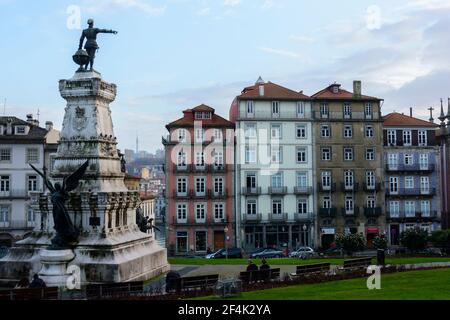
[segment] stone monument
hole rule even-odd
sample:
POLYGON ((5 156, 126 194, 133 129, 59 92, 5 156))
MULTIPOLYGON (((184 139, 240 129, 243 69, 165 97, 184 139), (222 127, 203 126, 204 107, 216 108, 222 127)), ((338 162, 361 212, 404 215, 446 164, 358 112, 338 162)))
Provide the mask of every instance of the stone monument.
POLYGON ((123 282, 145 280, 155 277, 169 270, 166 250, 158 245, 154 238, 154 233, 149 234, 142 232, 136 222, 136 213, 140 200, 138 193, 127 189, 124 182, 125 175, 117 147, 109 104, 115 100, 117 91, 116 85, 104 81, 100 73, 83 67, 88 61, 93 62, 93 57, 79 49, 72 59, 81 66, 73 77, 59 82, 59 92, 67 103, 58 149, 50 174, 51 181, 62 184, 64 179, 88 161, 87 168, 77 188, 68 194, 67 211, 74 226, 78 232, 77 241, 64 248, 51 248, 51 241, 55 236, 52 204, 50 194, 32 194, 31 204, 36 216, 36 227, 31 236, 19 242, 12 248, 7 256, 0 260, 0 282, 16 283, 21 277, 39 273, 44 280, 52 285, 64 286, 67 276, 67 266, 78 266, 81 272, 81 284, 123 282))

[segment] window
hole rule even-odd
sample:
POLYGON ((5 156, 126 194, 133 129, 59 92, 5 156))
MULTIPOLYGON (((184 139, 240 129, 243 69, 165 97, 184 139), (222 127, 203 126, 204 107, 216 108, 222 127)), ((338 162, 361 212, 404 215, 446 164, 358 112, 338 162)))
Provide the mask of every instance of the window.
POLYGON ((321 174, 322 189, 325 190, 330 190, 331 188, 331 172, 329 171, 323 171, 321 174))
POLYGON ((282 200, 280 199, 276 199, 272 200, 272 214, 276 214, 277 215, 282 214, 282 200))
POLYGON ((297 125, 296 128, 296 138, 299 139, 303 139, 307 138, 306 131, 306 125, 297 125))
POLYGON ((38 191, 37 184, 38 179, 36 175, 31 175, 27 177, 27 187, 29 192, 34 192, 38 191))
POLYGON ((271 162, 274 163, 282 163, 282 147, 271 147, 271 162))
POLYGON ((302 101, 298 101, 296 105, 297 117, 300 118, 305 118, 305 103, 302 101))
POLYGON ((256 157, 256 147, 252 146, 246 146, 245 149, 245 163, 248 164, 253 164, 257 162, 256 157))
POLYGON ((430 191, 430 181, 429 177, 420 177, 420 187, 421 193, 423 193, 428 194, 430 191))
POLYGON ((272 124, 271 127, 271 138, 274 139, 281 139, 282 135, 281 129, 281 125, 279 124, 272 124))
POLYGON ((345 170, 344 173, 344 184, 346 189, 348 189, 353 188, 354 184, 354 172, 351 170, 345 170))
POLYGON ((398 164, 398 154, 388 154, 388 166, 391 168, 397 168, 398 164))
POLYGON ((196 112, 195 114, 195 118, 200 120, 203 119, 211 119, 211 113, 209 112, 196 112))
POLYGON ((326 209, 330 209, 331 207, 331 197, 329 196, 323 196, 322 199, 322 208, 326 209))
POLYGON ((186 222, 187 220, 187 204, 178 204, 177 207, 177 221, 180 222, 186 222))
POLYGON ((16 126, 15 129, 15 134, 20 135, 25 135, 26 133, 26 127, 24 126, 16 126))
POLYGON ((331 130, 329 125, 321 125, 321 137, 324 138, 329 138, 331 135, 331 130))
POLYGON ((225 214, 224 216, 225 209, 224 211, 225 205, 222 203, 215 203, 214 206, 214 219, 217 221, 221 221, 225 219, 225 214))
POLYGON ((10 177, 8 176, 0 176, 0 193, 3 192, 9 192, 10 190, 10 177))
POLYGON ((257 137, 257 135, 256 124, 245 124, 245 137, 248 138, 252 138, 252 139, 257 137))
POLYGON ((387 139, 388 145, 393 146, 397 145, 396 144, 396 131, 394 130, 388 130, 387 133, 387 139))
POLYGON ((256 188, 256 174, 254 173, 248 173, 246 176, 246 187, 250 189, 252 189, 256 188))
POLYGON ((413 155, 411 154, 404 154, 404 164, 407 165, 413 165, 413 155))
POLYGON ((365 137, 368 138, 373 138, 374 136, 374 130, 373 126, 369 125, 368 125, 366 126, 365 127, 365 137))
POLYGON ((369 161, 374 161, 375 159, 375 148, 366 148, 366 160, 369 161))
POLYGON ((36 220, 36 216, 34 210, 30 207, 28 207, 27 210, 27 223, 29 226, 33 226, 36 220))
POLYGON ((224 178, 222 177, 215 177, 214 180, 214 194, 217 195, 224 195, 224 178))
POLYGON ((223 168, 224 164, 224 159, 223 152, 221 151, 215 151, 214 154, 214 166, 216 169, 219 168, 223 168))
POLYGON ((297 158, 297 162, 300 163, 306 163, 307 161, 307 149, 303 147, 298 147, 296 148, 297 158))
POLYGON ((405 216, 408 217, 415 217, 415 202, 413 201, 405 201, 405 216))
POLYGON ((329 116, 329 107, 327 103, 322 103, 320 107, 320 114, 321 118, 328 118, 329 116))
POLYGON ((253 117, 255 116, 255 112, 254 101, 247 101, 246 105, 246 109, 247 117, 253 117))
POLYGON ((324 147, 322 148, 321 149, 321 157, 322 161, 331 161, 331 148, 329 147, 324 147))
POLYGON ((414 187, 414 177, 408 176, 409 177, 405 177, 405 188, 408 189, 413 189, 414 187))
POLYGON ((9 226, 10 216, 10 206, 6 205, 0 205, 0 227, 7 227, 9 226))
POLYGON ((343 108, 343 113, 344 119, 351 119, 352 115, 352 111, 350 103, 344 103, 343 108))
POLYGON ((202 177, 198 177, 196 178, 195 179, 195 189, 196 195, 200 196, 204 196, 206 193, 206 179, 202 177))
POLYGON ((184 129, 179 129, 177 130, 178 136, 178 142, 186 142, 186 130, 184 129))
POLYGON ((197 152, 196 154, 196 158, 195 165, 197 168, 200 167, 204 167, 205 165, 205 157, 203 152, 197 152))
POLYGON ((256 200, 247 200, 247 215, 256 215, 257 213, 257 207, 256 200))
POLYGON ((393 217, 399 217, 400 209, 400 205, 399 201, 390 201, 389 204, 389 208, 390 216, 393 217))
POLYGON ((205 231, 196 231, 196 252, 206 252, 207 250, 207 232, 205 231))
POLYGON ((186 196, 187 194, 187 178, 177 178, 177 194, 180 196, 186 196))
POLYGON ((419 130, 418 133, 418 140, 419 146, 426 146, 427 144, 427 131, 423 130, 419 130))
POLYGON ((34 163, 39 161, 39 150, 36 148, 28 148, 26 152, 26 158, 28 163, 34 163))
POLYGON ((307 199, 299 199, 297 203, 297 213, 300 214, 307 214, 308 212, 308 203, 307 199))
POLYGON ((280 116, 280 103, 277 101, 273 101, 272 104, 272 117, 276 117, 276 118, 280 116))
POLYGON ((1 148, 0 151, 0 161, 10 162, 11 160, 11 149, 7 148, 1 148))
POLYGON ((397 194, 398 192, 399 187, 398 182, 398 177, 389 177, 389 189, 391 194, 397 194))
POLYGON ((297 187, 303 188, 307 188, 308 186, 308 176, 307 172, 298 172, 296 181, 297 187))
POLYGON ((203 143, 204 141, 204 129, 195 129, 195 142, 199 143, 203 143))
POLYGON ((182 253, 187 253, 188 251, 188 236, 187 232, 177 232, 177 252, 182 253))
POLYGON ((366 199, 366 202, 367 208, 375 208, 376 204, 376 200, 374 195, 368 195, 366 199))
POLYGON ((196 221, 199 222, 204 222, 206 219, 206 205, 204 204, 196 204, 195 208, 196 216, 196 221))
POLYGON ((366 179, 366 186, 368 190, 375 189, 375 172, 373 171, 366 171, 365 177, 366 179))
POLYGON ((350 125, 345 125, 344 128, 344 138, 351 138, 353 137, 353 133, 352 126, 350 125))
POLYGON ((428 154, 420 154, 419 156, 419 160, 420 168, 423 170, 427 170, 429 166, 429 158, 428 154))
POLYGON ((283 187, 283 176, 282 172, 278 172, 278 173, 272 175, 271 178, 271 187, 275 188, 279 188, 283 187))
POLYGON ((431 204, 429 200, 422 200, 420 204, 421 204, 421 215, 424 217, 429 217, 431 213, 431 204))
POLYGON ((406 146, 411 146, 412 143, 411 138, 411 130, 403 130, 403 145, 406 146))
POLYGON ((223 133, 221 129, 214 129, 214 142, 222 142, 223 140, 223 133))
POLYGON ((372 102, 371 104, 370 102, 365 104, 365 118, 368 119, 372 119, 373 117, 373 109, 372 102))
POLYGON ((354 157, 353 156, 353 148, 351 147, 344 147, 344 160, 347 161, 353 161, 354 157))
POLYGON ((354 212, 354 203, 353 196, 345 196, 345 210, 346 214, 353 214, 354 212))

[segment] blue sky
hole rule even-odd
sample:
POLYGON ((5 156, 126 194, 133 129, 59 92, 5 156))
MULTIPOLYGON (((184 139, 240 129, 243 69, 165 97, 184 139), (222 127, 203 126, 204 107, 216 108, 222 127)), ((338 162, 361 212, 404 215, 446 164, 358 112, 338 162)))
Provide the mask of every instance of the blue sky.
POLYGON ((336 80, 348 88, 352 88, 352 80, 362 80, 364 93, 385 98, 384 114, 394 110, 405 112, 412 106, 417 116, 427 117, 426 107, 439 105, 439 99, 450 96, 450 36, 450 0, 388 0, 384 1, 348 0, 337 1, 269 0, 63 0, 0 0, 0 30, 2 40, 0 82, 0 101, 7 97, 6 113, 24 118, 27 113, 36 113, 39 107, 41 121, 51 120, 60 128, 65 104, 58 92, 58 79, 71 77, 76 68, 70 57, 76 51, 81 30, 67 27, 73 16, 67 12, 71 5, 79 6, 81 16, 81 28, 85 27, 87 18, 94 18, 98 27, 117 29, 118 35, 100 35, 96 67, 107 81, 116 83, 120 91, 117 100, 111 106, 120 148, 134 148, 135 138, 138 132, 142 149, 153 151, 160 147, 165 124, 180 117, 183 109, 205 103, 217 109, 218 113, 227 117, 230 104, 243 87, 255 82, 258 76, 310 95, 336 80))

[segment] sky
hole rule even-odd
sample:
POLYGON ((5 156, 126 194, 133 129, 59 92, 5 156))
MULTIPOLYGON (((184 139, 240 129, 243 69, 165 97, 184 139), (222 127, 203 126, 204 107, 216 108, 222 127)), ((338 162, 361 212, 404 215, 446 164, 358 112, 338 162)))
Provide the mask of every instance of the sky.
POLYGON ((77 67, 71 58, 77 49, 81 32, 88 18, 94 18, 97 27, 118 30, 118 35, 99 35, 100 50, 97 55, 95 69, 102 73, 104 80, 118 85, 118 97, 111 105, 115 133, 121 148, 135 149, 136 135, 141 149, 153 152, 161 146, 161 137, 166 134, 165 124, 180 118, 183 110, 205 103, 216 109, 217 113, 227 118, 231 102, 245 87, 254 83, 259 77, 310 95, 337 81, 351 91, 353 80, 362 80, 364 94, 384 98, 383 115, 393 111, 408 113, 411 106, 416 116, 428 119, 430 106, 437 108, 433 117, 438 118, 440 99, 450 97, 450 0, 343 0, 339 2, 328 0, 134 0, 0 0, 0 34, 2 41, 0 53, 0 114, 14 115, 23 118, 30 113, 38 115, 42 125, 47 121, 53 121, 57 129, 61 128, 65 104, 58 91, 58 80, 72 78, 77 67))

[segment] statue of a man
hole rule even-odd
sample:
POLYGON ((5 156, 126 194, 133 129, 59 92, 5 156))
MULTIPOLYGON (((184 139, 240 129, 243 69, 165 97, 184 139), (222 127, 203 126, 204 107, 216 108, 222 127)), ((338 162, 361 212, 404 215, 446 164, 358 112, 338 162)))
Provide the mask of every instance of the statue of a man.
POLYGON ((87 70, 89 64, 90 64, 90 70, 93 70, 94 61, 95 57, 95 54, 99 47, 97 43, 97 34, 102 33, 109 33, 116 34, 119 32, 112 30, 108 30, 104 29, 94 28, 94 20, 89 18, 88 22, 89 28, 83 30, 79 46, 79 50, 81 50, 83 46, 84 41, 85 37, 87 40, 84 46, 84 48, 88 54, 90 59, 89 63, 85 65, 84 69, 87 70))

